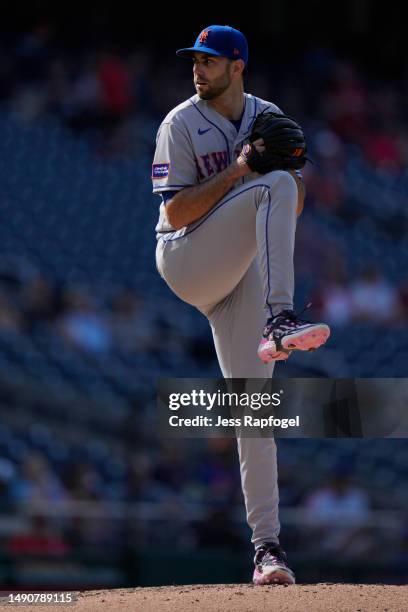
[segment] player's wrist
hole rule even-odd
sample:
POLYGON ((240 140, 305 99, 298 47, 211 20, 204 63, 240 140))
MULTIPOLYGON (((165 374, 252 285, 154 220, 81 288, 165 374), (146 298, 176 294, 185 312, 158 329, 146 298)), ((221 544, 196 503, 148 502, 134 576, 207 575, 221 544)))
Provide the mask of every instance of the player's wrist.
POLYGON ((243 156, 240 155, 237 159, 232 165, 234 168, 236 175, 237 179, 247 175, 251 173, 252 171, 246 162, 246 161, 243 156))

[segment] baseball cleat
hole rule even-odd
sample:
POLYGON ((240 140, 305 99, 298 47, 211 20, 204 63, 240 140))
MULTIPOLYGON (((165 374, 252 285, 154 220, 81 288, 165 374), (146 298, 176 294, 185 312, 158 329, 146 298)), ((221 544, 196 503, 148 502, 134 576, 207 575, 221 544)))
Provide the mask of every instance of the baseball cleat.
POLYGON ((255 567, 253 577, 253 583, 258 586, 275 584, 286 585, 290 585, 295 584, 296 580, 293 571, 288 567, 286 554, 279 545, 272 543, 264 543, 256 549, 254 561, 255 567))
POLYGON ((258 349, 258 356, 264 363, 268 363, 273 360, 283 360, 288 358, 292 350, 313 351, 320 347, 326 342, 330 335, 330 330, 329 326, 323 323, 313 323, 309 321, 303 320, 291 310, 283 310, 276 316, 268 319, 258 349))

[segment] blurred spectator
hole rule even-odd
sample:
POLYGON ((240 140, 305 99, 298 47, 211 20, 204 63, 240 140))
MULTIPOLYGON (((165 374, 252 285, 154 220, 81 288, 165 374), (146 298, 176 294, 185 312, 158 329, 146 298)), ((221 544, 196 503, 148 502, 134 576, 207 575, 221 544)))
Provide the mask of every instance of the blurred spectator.
POLYGON ((67 526, 67 533, 71 544, 77 546, 102 546, 118 544, 118 531, 120 527, 120 523, 114 520, 108 513, 105 517, 103 511, 103 503, 109 501, 109 485, 105 484, 98 468, 90 462, 84 461, 78 461, 69 465, 64 481, 71 501, 79 502, 79 506, 73 505, 73 513, 70 517, 67 526), (82 507, 89 507, 90 515, 82 507), (98 512, 98 504, 100 504, 100 512, 98 512), (87 502, 92 505, 87 506, 87 502))
POLYGON ((351 473, 348 469, 338 468, 331 477, 326 485, 308 494, 303 504, 306 518, 310 521, 311 527, 310 536, 317 544, 320 551, 328 551, 342 554, 347 557, 357 557, 369 555, 373 542, 372 538, 365 528, 365 522, 370 513, 370 501, 366 493, 351 482, 351 473))
POLYGON ((102 107, 107 117, 116 118, 122 118, 126 116, 132 108, 134 100, 132 90, 133 85, 130 71, 125 61, 121 59, 118 55, 110 54, 104 54, 100 60, 98 68, 98 75, 101 86, 102 100, 102 107))
POLYGON ((177 499, 172 489, 155 479, 153 474, 154 468, 153 458, 146 453, 139 452, 134 454, 130 457, 129 472, 127 482, 127 491, 126 496, 128 501, 148 501, 152 502, 165 501, 170 503, 177 499))
POLYGON ((39 515, 34 515, 29 518, 30 523, 26 532, 18 533, 11 536, 7 543, 7 551, 16 555, 63 556, 69 553, 71 548, 70 544, 67 542, 63 536, 47 517, 39 515))
POLYGON ((18 39, 14 51, 18 75, 13 98, 13 109, 23 121, 31 122, 45 113, 47 106, 47 88, 42 86, 45 81, 52 52, 51 38, 52 32, 49 23, 40 23, 30 31, 23 33, 18 39))
POLYGON ((71 465, 67 476, 64 481, 70 496, 73 500, 84 501, 97 501, 104 498, 104 486, 103 481, 97 469, 92 465, 86 462, 79 462, 71 465))
POLYGON ((142 515, 131 516, 128 526, 127 537, 138 546, 149 543, 160 545, 171 546, 174 550, 187 544, 189 548, 193 542, 191 525, 186 521, 181 519, 181 509, 185 501, 184 497, 178 493, 177 489, 181 488, 182 484, 176 488, 170 487, 164 482, 155 477, 155 456, 146 452, 136 452, 129 455, 129 467, 126 485, 126 501, 132 502, 160 503, 160 508, 154 522, 154 530, 148 533, 149 518, 142 506, 142 515))
POLYGON ((64 110, 64 118, 70 127, 80 132, 92 128, 100 128, 103 124, 102 118, 103 98, 102 86, 97 73, 98 66, 96 57, 94 53, 89 53, 84 59, 72 81, 70 89, 67 92, 67 98, 61 102, 64 110))
POLYGON ((388 131, 375 129, 368 135, 364 145, 365 156, 369 162, 377 169, 383 169, 395 173, 401 170, 403 163, 403 154, 399 146, 398 135, 394 136, 388 131))
POLYGON ((321 115, 327 118, 332 129, 342 138, 347 142, 362 143, 367 132, 368 94, 365 86, 355 66, 350 62, 338 60, 332 69, 331 78, 331 82, 327 92, 322 101, 321 115))
POLYGON ((49 461, 46 456, 39 452, 33 451, 26 456, 19 470, 18 477, 11 485, 10 492, 11 498, 15 503, 33 505, 37 502, 48 502, 52 503, 68 499, 68 493, 57 475, 54 471, 49 461))
POLYGON ((141 299, 135 294, 128 290, 123 290, 113 301, 111 308, 112 312, 109 319, 115 347, 120 353, 126 354, 145 351, 153 344, 153 336, 155 333, 155 328, 153 320, 149 316, 141 299))
POLYGON ((57 328, 62 336, 69 345, 94 355, 103 354, 110 350, 112 346, 112 335, 106 317, 98 312, 90 296, 78 289, 69 289, 64 296, 64 311, 57 320, 57 328))
MULTIPOLYGON (((239 490, 238 486, 240 477, 235 455, 235 447, 236 441, 231 438, 211 438, 206 441, 207 450, 196 469, 195 476, 203 487, 203 501, 210 503, 226 503, 226 501, 232 503, 238 499, 236 497, 239 490)), ((241 495, 238 500, 241 502, 241 495)))
POLYGON ((337 326, 346 325, 351 321, 353 314, 353 301, 351 292, 344 267, 340 267, 334 265, 329 267, 325 275, 325 279, 321 286, 312 299, 313 305, 319 312, 319 316, 328 323, 337 326))
POLYGON ((331 130, 326 127, 320 127, 315 130, 311 157, 315 163, 306 165, 302 172, 306 186, 308 201, 310 203, 319 210, 334 213, 338 212, 342 205, 345 197, 345 154, 343 145, 339 137, 331 130))
POLYGON ((396 322, 399 318, 401 314, 401 307, 399 301, 398 290, 385 279, 375 265, 370 264, 364 268, 360 277, 352 285, 353 319, 356 321, 375 321, 379 323, 387 323, 396 322))

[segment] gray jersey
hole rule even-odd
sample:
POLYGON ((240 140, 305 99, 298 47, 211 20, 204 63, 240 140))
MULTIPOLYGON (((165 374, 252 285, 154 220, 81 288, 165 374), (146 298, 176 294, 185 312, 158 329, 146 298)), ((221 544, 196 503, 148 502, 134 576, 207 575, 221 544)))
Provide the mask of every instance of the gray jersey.
MULTIPOLYGON (((229 121, 196 95, 178 106, 169 113, 158 130, 156 150, 152 170, 153 192, 162 196, 157 233, 156 265, 159 272, 176 295, 197 308, 208 318, 213 335, 216 353, 224 379, 239 377, 262 379, 272 377, 273 363, 263 364, 257 355, 258 342, 267 317, 293 307, 294 276, 293 262, 298 194, 296 181, 287 171, 275 171, 262 175, 254 173, 245 176, 200 219, 176 232, 166 221, 164 202, 178 190, 208 181, 235 160, 248 140, 255 118, 261 111, 282 112, 276 105, 245 93, 245 107, 241 123, 229 121)), ((264 542, 277 542, 279 533, 276 447, 273 438, 253 438, 242 436, 238 441, 242 483, 249 523, 253 531, 252 541, 256 546, 264 542)))
MULTIPOLYGON (((159 220, 156 227, 157 237, 174 230, 168 223, 165 216, 164 204, 167 192, 175 192, 189 186, 193 186, 206 181, 223 170, 239 156, 243 146, 247 141, 257 115, 267 109, 273 112, 283 112, 275 105, 245 92, 245 106, 239 132, 233 123, 209 106, 208 102, 196 95, 174 108, 165 118, 158 130, 152 170, 153 193, 163 194, 159 220)), ((253 179, 256 174, 249 174, 238 182, 236 186, 253 179)))

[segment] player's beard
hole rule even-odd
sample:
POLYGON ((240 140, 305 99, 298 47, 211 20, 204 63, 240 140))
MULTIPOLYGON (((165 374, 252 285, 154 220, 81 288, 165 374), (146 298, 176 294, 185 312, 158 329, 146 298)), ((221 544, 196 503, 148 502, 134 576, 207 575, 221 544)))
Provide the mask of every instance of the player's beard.
POLYGON ((225 73, 215 79, 211 84, 207 84, 206 91, 200 91, 202 92, 196 90, 199 97, 204 100, 212 100, 218 97, 224 93, 230 86, 231 82, 231 78, 229 72, 229 67, 227 67, 225 73))

